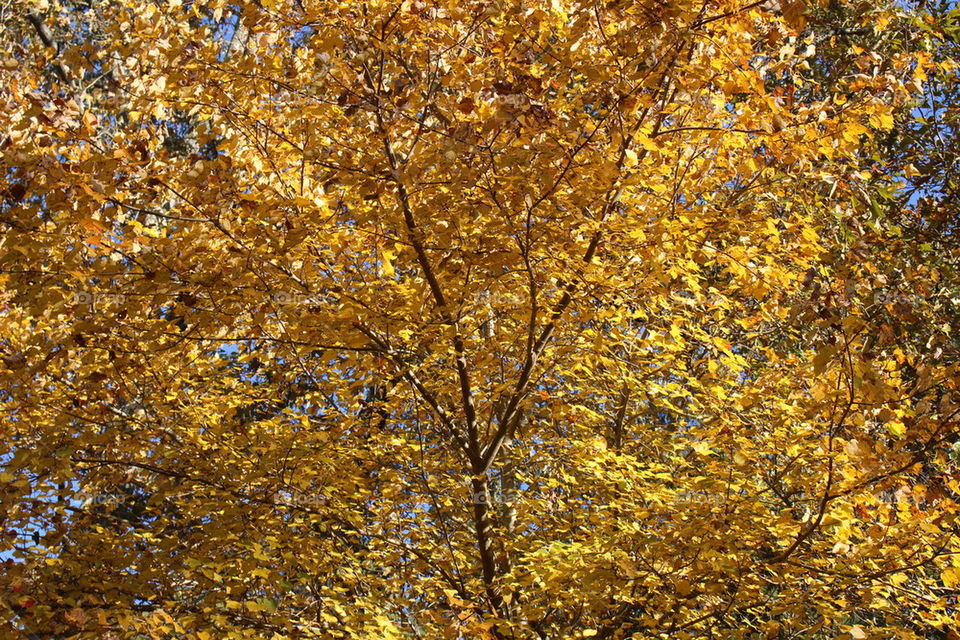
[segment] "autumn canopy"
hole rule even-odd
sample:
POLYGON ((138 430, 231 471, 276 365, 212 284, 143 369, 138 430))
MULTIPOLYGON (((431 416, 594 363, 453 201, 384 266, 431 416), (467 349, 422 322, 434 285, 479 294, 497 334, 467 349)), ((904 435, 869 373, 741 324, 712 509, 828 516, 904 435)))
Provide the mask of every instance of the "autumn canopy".
POLYGON ((20 0, 0 7, 0 635, 28 639, 496 639, 946 639, 959 624, 960 288, 956 205, 958 12, 947 2, 856 2, 848 0, 243 0, 20 0))

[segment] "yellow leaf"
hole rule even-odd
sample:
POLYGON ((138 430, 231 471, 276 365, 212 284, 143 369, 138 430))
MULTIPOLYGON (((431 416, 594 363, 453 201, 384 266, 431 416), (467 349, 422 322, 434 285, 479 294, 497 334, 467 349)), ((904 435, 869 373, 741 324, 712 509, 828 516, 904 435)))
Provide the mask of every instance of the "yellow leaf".
POLYGON ((381 266, 382 272, 385 277, 391 278, 395 276, 395 269, 393 265, 393 261, 397 254, 396 250, 391 247, 386 247, 381 250, 381 266))
POLYGON ((960 585, 960 567, 949 567, 941 573, 941 579, 944 585, 949 588, 953 588, 960 585))

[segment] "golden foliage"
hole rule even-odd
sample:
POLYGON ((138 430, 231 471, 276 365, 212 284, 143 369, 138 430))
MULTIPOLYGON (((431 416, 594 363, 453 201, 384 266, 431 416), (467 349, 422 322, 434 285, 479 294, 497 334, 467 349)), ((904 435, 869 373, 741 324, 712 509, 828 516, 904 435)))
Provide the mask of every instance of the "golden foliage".
MULTIPOLYGON (((960 569, 955 557, 957 364, 939 356, 949 331, 930 300, 948 271, 909 258, 906 243, 868 221, 878 172, 865 159, 922 85, 931 59, 920 50, 849 46, 844 71, 823 77, 810 24, 827 2, 490 0, 371 2, 308 0, 119 2, 114 10, 34 0, 16 10, 22 32, 2 64, 3 207, 0 389, 5 632, 88 638, 577 638, 918 637, 951 624, 960 569)), ((897 11, 877 9, 857 26, 881 38, 897 11)))

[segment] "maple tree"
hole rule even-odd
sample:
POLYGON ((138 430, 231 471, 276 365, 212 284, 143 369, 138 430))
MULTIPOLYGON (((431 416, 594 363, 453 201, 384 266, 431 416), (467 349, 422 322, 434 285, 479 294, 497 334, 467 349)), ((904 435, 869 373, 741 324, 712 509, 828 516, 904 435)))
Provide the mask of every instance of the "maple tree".
POLYGON ((935 638, 958 624, 957 257, 954 205, 955 12, 948 4, 778 0, 494 1, 161 0, 104 4, 77 0, 27 0, 3 7, 0 281, 0 484, 0 629, 32 638, 935 638))

